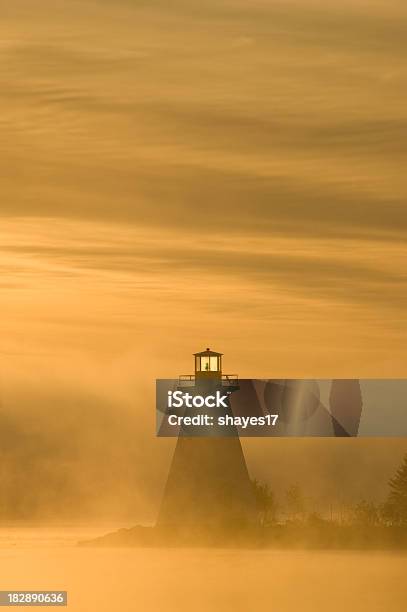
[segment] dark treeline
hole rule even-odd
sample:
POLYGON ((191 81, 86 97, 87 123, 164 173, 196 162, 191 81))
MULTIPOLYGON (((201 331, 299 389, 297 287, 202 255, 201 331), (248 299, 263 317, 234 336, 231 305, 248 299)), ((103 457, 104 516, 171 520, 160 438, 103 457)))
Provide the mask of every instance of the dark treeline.
POLYGON ((383 503, 377 504, 372 501, 362 500, 347 509, 347 513, 342 509, 340 513, 331 508, 327 516, 307 508, 307 499, 298 485, 292 485, 286 491, 282 499, 277 499, 269 485, 253 480, 252 483, 258 510, 258 520, 249 524, 228 519, 215 525, 185 525, 182 521, 175 521, 172 526, 160 525, 153 527, 138 526, 128 529, 123 529, 81 544, 95 546, 167 546, 176 547, 183 546, 192 547, 196 546, 225 547, 321 549, 395 550, 407 550, 407 453, 400 466, 389 482, 388 495, 383 503))
POLYGON ((381 503, 363 499, 352 506, 337 509, 332 504, 328 514, 317 509, 308 507, 306 495, 297 483, 287 489, 282 499, 278 499, 273 492, 270 485, 261 483, 255 479, 252 482, 258 509, 260 522, 263 527, 280 524, 299 523, 305 524, 309 523, 314 525, 325 522, 359 526, 407 526, 407 452, 400 466, 388 484, 389 488, 387 498, 381 503))

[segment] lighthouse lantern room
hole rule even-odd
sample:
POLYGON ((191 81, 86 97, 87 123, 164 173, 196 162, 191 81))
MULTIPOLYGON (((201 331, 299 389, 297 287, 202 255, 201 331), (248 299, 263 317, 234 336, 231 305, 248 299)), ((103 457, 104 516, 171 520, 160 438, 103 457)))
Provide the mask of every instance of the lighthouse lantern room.
POLYGON ((222 378, 222 354, 210 350, 210 348, 208 348, 204 351, 194 354, 195 360, 195 377, 200 378, 222 378))

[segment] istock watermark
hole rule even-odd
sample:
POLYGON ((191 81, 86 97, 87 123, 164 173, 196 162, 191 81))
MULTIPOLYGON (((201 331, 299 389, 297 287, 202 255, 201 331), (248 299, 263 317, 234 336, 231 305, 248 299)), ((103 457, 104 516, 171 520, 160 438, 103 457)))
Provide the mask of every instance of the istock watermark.
POLYGON ((228 399, 230 392, 223 394, 218 390, 214 395, 194 395, 187 393, 177 390, 179 391, 168 391, 168 396, 167 407, 171 408, 192 407, 199 408, 204 406, 210 408, 228 408, 228 399))
POLYGON ((407 436, 407 379, 253 379, 215 378, 210 370, 207 381, 198 375, 175 379, 157 379, 156 384, 156 430, 158 436, 191 436, 226 437, 233 436, 312 437, 316 436, 331 437, 363 437, 407 436))

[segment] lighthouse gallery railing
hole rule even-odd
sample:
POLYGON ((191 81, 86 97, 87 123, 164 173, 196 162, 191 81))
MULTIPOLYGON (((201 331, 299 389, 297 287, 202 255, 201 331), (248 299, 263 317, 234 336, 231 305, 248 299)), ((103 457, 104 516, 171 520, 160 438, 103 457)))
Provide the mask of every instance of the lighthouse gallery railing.
MULTIPOLYGON (((224 374, 221 378, 223 387, 235 387, 238 383, 238 375, 230 375, 224 374)), ((195 378, 196 378, 194 374, 190 375, 183 375, 179 376, 179 385, 184 387, 191 386, 191 387, 195 386, 195 378)))

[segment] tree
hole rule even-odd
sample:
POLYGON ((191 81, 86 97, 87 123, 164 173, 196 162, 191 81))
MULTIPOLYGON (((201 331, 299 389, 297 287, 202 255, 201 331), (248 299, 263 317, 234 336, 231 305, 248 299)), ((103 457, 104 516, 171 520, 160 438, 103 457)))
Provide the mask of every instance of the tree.
POLYGON ((289 515, 291 519, 296 518, 304 513, 305 509, 305 502, 304 497, 300 488, 298 484, 294 484, 287 490, 285 495, 286 501, 287 510, 289 515))
POLYGON ((398 469, 395 475, 389 482, 390 491, 387 500, 384 505, 383 512, 384 518, 393 524, 407 525, 407 453, 403 459, 402 463, 398 469))
POLYGON ((263 484, 255 479, 252 482, 256 503, 259 513, 261 525, 265 525, 275 521, 276 515, 276 504, 273 492, 271 490, 269 484, 263 484))
POLYGON ((377 506, 372 502, 362 500, 355 506, 354 511, 354 516, 357 524, 364 526, 369 526, 376 525, 379 521, 379 510, 377 506))

